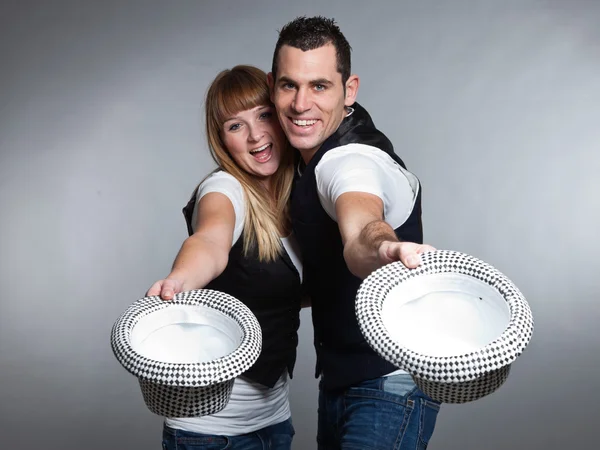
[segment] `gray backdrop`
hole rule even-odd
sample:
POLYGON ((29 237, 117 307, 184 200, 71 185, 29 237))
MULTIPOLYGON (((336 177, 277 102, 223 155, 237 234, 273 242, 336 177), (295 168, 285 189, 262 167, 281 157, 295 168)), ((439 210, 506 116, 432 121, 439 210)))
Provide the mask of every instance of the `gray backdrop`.
MULTIPOLYGON (((284 6, 270 1, 65 1, 3 1, 0 7, 0 295, 0 447, 31 449, 160 449, 161 420, 146 410, 136 381, 115 361, 109 346, 110 328, 117 317, 155 281, 165 275, 186 233, 181 210, 195 184, 213 167, 206 148, 202 119, 203 95, 217 71, 242 62, 269 69, 278 28, 299 14, 335 16, 353 47, 353 71, 362 77, 359 98, 423 184, 426 241, 438 247, 468 252, 498 267, 520 287, 531 304, 536 321, 535 337, 500 391, 475 403, 443 407, 430 449, 594 449, 598 416, 600 340, 595 329, 600 318, 598 260, 600 137, 600 3, 579 1, 467 1, 440 2, 428 1, 304 1, 284 6)), ((315 449, 316 399, 310 317, 303 311, 298 365, 291 396, 297 449, 315 449)))

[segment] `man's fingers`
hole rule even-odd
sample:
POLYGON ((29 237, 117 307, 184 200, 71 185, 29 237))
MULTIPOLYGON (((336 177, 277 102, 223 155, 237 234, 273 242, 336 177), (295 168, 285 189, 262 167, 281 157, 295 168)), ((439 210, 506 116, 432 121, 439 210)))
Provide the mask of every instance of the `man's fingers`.
POLYGON ((414 268, 418 267, 421 263, 421 259, 419 253, 413 252, 412 252, 405 254, 401 259, 402 263, 407 267, 410 268, 414 268))
POLYGON ((409 268, 415 268, 419 266, 422 262, 420 255, 428 251, 433 251, 436 249, 431 246, 426 244, 422 244, 410 243, 402 243, 403 247, 402 248, 400 259, 405 266, 409 268))
POLYGON ((381 263, 386 264, 395 261, 400 261, 408 268, 417 268, 422 262, 420 254, 430 251, 434 251, 436 250, 433 246, 426 244, 419 244, 411 242, 387 242, 382 243, 380 250, 381 263))

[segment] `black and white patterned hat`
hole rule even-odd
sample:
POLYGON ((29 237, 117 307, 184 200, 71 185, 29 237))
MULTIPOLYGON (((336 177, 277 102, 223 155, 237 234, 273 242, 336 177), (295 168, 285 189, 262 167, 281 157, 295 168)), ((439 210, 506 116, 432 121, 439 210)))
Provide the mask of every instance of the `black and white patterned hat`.
POLYGON ((511 363, 522 353, 532 337, 533 319, 530 307, 520 291, 509 279, 489 264, 464 253, 445 250, 438 250, 421 254, 422 263, 417 269, 408 269, 400 262, 391 263, 375 271, 363 281, 356 296, 356 315, 363 335, 371 347, 386 360, 410 373, 420 389, 435 400, 447 403, 462 403, 476 400, 493 392, 501 386, 508 377, 511 363))
POLYGON ((228 403, 235 378, 253 365, 260 354, 262 343, 261 328, 255 316, 246 305, 228 294, 208 289, 202 289, 177 294, 172 301, 165 301, 156 296, 142 298, 130 306, 113 325, 110 344, 117 359, 125 369, 138 378, 145 403, 153 413, 168 417, 194 417, 213 414, 223 409, 228 403))

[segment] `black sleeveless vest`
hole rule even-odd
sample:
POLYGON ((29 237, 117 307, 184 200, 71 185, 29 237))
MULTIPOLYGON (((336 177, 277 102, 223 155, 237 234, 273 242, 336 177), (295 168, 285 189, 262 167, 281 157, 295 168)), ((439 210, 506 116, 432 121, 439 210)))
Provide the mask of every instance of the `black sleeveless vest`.
MULTIPOLYGON (((388 154, 404 168, 404 162, 394 153, 392 144, 385 135, 378 131, 366 110, 355 102, 353 113, 344 119, 337 131, 325 141, 300 175, 297 174, 292 195, 291 214, 294 232, 299 242, 303 260, 303 286, 311 297, 315 347, 317 356, 316 376, 322 373, 322 381, 325 389, 345 388, 392 372, 397 368, 377 355, 366 342, 360 331, 355 313, 355 297, 361 281, 349 271, 343 257, 343 245, 337 223, 329 217, 320 204, 316 183, 315 168, 325 153, 334 148, 352 143, 359 143, 377 147, 388 154)), ((407 221, 394 231, 401 240, 422 243, 421 198, 420 188, 414 208, 407 221)))
MULTIPOLYGON (((279 258, 273 262, 259 262, 257 251, 253 250, 247 258, 243 253, 243 234, 233 246, 229 254, 228 263, 223 273, 204 287, 229 294, 241 301, 250 308, 257 318, 262 330, 262 348, 261 353, 255 364, 242 375, 267 387, 272 387, 287 368, 291 379, 296 358, 297 336, 301 298, 299 274, 285 250, 279 258)), ((191 219, 196 200, 196 193, 183 210, 189 234, 193 233, 191 219)))

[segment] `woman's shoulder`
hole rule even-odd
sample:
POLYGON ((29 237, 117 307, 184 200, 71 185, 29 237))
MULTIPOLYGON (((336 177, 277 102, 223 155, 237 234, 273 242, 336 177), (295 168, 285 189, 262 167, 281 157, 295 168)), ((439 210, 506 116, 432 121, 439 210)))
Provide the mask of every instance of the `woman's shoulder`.
POLYGON ((200 184, 197 189, 195 197, 195 206, 193 212, 192 223, 195 223, 201 198, 210 193, 220 193, 225 195, 233 205, 236 219, 234 233, 234 242, 237 240, 243 229, 245 213, 245 198, 242 186, 238 180, 230 174, 221 170, 217 170, 206 177, 200 184))
POLYGON ((198 187, 196 197, 196 201, 199 202, 201 198, 210 193, 220 193, 226 195, 233 204, 236 213, 242 218, 245 213, 245 195, 241 183, 233 176, 225 171, 219 170, 211 174, 202 181, 198 187))
POLYGON ((198 199, 204 195, 211 192, 220 192, 229 196, 243 197, 243 189, 241 184, 238 179, 225 171, 219 170, 211 174, 204 179, 197 188, 197 195, 198 199))
POLYGON ((221 185, 228 186, 238 186, 241 190, 241 184, 237 178, 227 172, 221 170, 217 170, 211 174, 206 177, 200 184, 200 188, 207 186, 217 186, 221 185))

